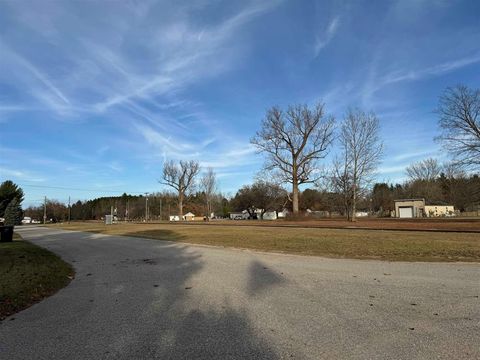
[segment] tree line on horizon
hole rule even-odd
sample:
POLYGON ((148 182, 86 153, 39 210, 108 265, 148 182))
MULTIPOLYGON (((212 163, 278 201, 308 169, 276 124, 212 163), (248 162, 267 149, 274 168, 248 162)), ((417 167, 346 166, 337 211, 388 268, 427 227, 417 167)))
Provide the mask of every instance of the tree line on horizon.
MULTIPOLYGON (((480 203, 480 177, 477 173, 469 175, 464 172, 449 172, 450 167, 443 167, 431 158, 411 164, 408 168, 418 168, 415 176, 411 176, 403 183, 375 183, 370 191, 358 199, 358 210, 368 212, 380 217, 389 216, 394 207, 394 200, 405 198, 426 198, 428 204, 445 205, 453 205, 460 211, 477 211, 480 203), (430 162, 439 171, 432 176, 429 170, 423 167, 430 162)), ((267 211, 280 211, 286 208, 291 211, 289 195, 283 187, 269 182, 255 181, 254 184, 242 186, 233 197, 216 192, 210 199, 208 208, 205 194, 200 191, 189 194, 184 205, 184 213, 191 212, 198 216, 207 216, 212 213, 219 217, 228 217, 230 213, 246 210, 252 218, 257 216, 256 209, 263 209, 260 217, 267 211)), ((103 197, 85 201, 78 201, 72 204, 70 211, 72 220, 99 220, 111 212, 112 206, 115 215, 121 220, 144 221, 146 214, 146 195, 124 195, 103 197)), ((307 188, 299 193, 299 211, 304 212, 310 210, 324 216, 347 216, 347 207, 344 196, 330 188, 307 188)), ((165 191, 148 195, 148 204, 149 220, 168 220, 169 216, 178 214, 178 202, 176 193, 165 191)), ((69 213, 68 205, 55 200, 47 200, 47 218, 56 221, 67 221, 69 213)), ((42 205, 25 208, 24 214, 38 220, 42 220, 44 209, 42 205)))
MULTIPOLYGON (((465 211, 477 208, 480 203, 480 187, 478 173, 480 169, 480 89, 472 89, 461 85, 446 89, 440 99, 438 108, 440 133, 436 138, 451 155, 452 161, 442 165, 435 159, 426 159, 410 165, 406 170, 408 180, 403 184, 374 183, 374 176, 383 156, 383 143, 380 137, 380 122, 375 113, 350 108, 337 126, 334 118, 326 114, 324 104, 319 103, 311 107, 304 105, 293 105, 285 109, 274 107, 268 110, 251 142, 266 159, 262 173, 252 185, 244 185, 232 198, 219 193, 215 171, 209 167, 200 178, 200 164, 195 160, 168 161, 164 163, 161 183, 172 190, 150 195, 148 201, 142 196, 123 195, 119 197, 105 197, 76 203, 71 206, 70 215, 72 219, 97 219, 111 212, 112 207, 116 208, 117 215, 131 219, 154 218, 165 218, 169 215, 183 215, 185 210, 208 217, 213 213, 227 216, 229 212, 247 210, 251 218, 256 216, 255 209, 262 209, 261 217, 265 211, 288 209, 296 216, 307 209, 339 214, 353 221, 358 209, 371 211, 380 216, 387 216, 392 209, 394 198, 417 197, 426 198, 427 202, 453 205, 458 209, 465 211), (322 163, 335 142, 338 146, 332 164, 326 165, 322 163)), ((52 200, 47 208, 51 208, 53 217, 65 220, 65 205, 52 200)), ((26 212, 33 214, 40 208, 30 207, 26 212)))

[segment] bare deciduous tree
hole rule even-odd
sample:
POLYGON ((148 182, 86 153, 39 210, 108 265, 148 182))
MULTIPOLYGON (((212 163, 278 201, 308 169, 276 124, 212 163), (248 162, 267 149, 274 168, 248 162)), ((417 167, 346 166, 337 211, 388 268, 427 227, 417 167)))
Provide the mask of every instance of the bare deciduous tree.
POLYGON ((373 175, 381 159, 383 152, 383 144, 380 138, 379 133, 380 128, 379 121, 374 113, 368 113, 358 110, 349 110, 342 123, 339 138, 342 151, 341 157, 336 160, 334 166, 334 182, 339 189, 343 192, 345 199, 345 205, 349 219, 355 222, 357 199, 365 191, 372 180, 373 175))
POLYGON ((319 103, 311 109, 306 105, 290 106, 285 112, 276 107, 270 109, 263 120, 261 129, 251 141, 259 151, 267 154, 266 171, 274 170, 281 180, 292 184, 292 201, 293 213, 298 213, 299 185, 314 182, 320 177, 317 173, 319 160, 325 157, 333 138, 334 119, 325 115, 323 104, 319 103))
POLYGON ((442 171, 446 178, 450 179, 459 178, 466 178, 467 174, 461 166, 454 162, 448 162, 442 165, 442 171))
POLYGON ((436 159, 432 158, 426 159, 412 164, 406 168, 406 173, 411 181, 417 181, 421 180, 430 182, 434 180, 439 177, 442 171, 442 167, 441 166, 436 159))
POLYGON ((472 89, 463 85, 459 85, 453 88, 448 88, 441 97, 438 110, 440 116, 439 123, 442 133, 436 139, 442 142, 447 150, 451 152, 454 158, 457 163, 466 167, 480 168, 480 89, 472 89))
POLYGON ((163 178, 160 182, 175 189, 178 193, 178 204, 179 216, 183 216, 183 202, 186 194, 194 186, 195 176, 199 173, 200 169, 199 163, 196 161, 180 161, 178 164, 171 160, 164 163, 163 170, 163 178))
POLYGON ((203 176, 200 182, 201 184, 201 188, 205 195, 206 207, 207 217, 211 216, 213 205, 212 207, 212 202, 214 195, 217 190, 217 186, 216 175, 213 169, 210 167, 203 176))

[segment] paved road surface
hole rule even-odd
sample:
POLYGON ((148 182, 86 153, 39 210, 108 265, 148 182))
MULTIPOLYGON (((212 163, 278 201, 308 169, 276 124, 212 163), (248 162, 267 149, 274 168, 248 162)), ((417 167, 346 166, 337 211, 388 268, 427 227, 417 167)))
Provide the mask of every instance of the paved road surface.
POLYGON ((0 323, 0 359, 279 359, 465 359, 480 358, 480 264, 393 263, 372 261, 342 260, 259 253, 247 251, 195 246, 160 241, 31 227, 19 230, 24 237, 59 254, 76 268, 76 277, 70 285, 53 296, 0 323))

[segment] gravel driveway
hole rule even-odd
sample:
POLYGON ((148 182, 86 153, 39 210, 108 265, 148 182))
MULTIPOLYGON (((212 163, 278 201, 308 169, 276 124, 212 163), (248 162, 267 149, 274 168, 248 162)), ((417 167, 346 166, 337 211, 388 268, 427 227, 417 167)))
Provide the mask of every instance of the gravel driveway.
POLYGON ((37 227, 27 227, 18 229, 24 238, 53 251, 75 266, 76 276, 72 283, 53 296, 7 319, 0 323, 0 359, 292 359, 465 359, 480 358, 480 265, 463 263, 407 263, 334 259, 275 254, 180 244, 155 240, 66 231, 37 227))

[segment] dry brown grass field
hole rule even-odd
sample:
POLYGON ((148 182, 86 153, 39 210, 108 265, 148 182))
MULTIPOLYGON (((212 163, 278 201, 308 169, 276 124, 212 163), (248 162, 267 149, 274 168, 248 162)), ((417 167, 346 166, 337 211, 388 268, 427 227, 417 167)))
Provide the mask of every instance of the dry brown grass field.
POLYGON ((119 223, 112 225, 105 225, 100 222, 73 222, 69 224, 53 224, 48 226, 62 229, 147 238, 194 244, 241 248, 254 250, 342 258, 375 259, 394 261, 480 261, 480 234, 469 232, 409 231, 342 228, 337 229, 316 227, 304 222, 291 224, 286 222, 281 226, 271 226, 276 223, 270 223, 243 221, 226 221, 206 223, 119 223))

